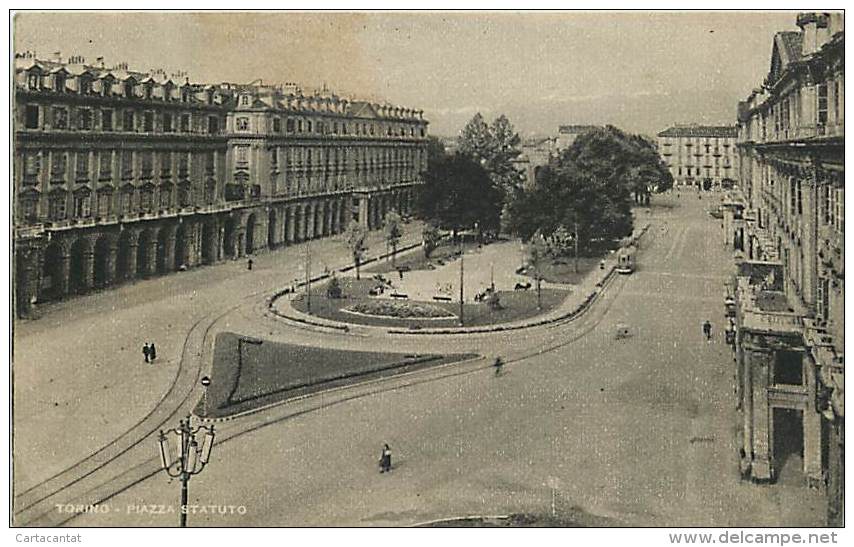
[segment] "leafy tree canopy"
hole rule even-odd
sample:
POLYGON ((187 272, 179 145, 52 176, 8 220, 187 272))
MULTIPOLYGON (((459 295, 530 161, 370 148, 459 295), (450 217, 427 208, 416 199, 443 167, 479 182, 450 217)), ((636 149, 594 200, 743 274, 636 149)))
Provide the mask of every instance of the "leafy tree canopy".
POLYGON ((538 233, 550 242, 552 248, 567 248, 567 243, 577 237, 581 248, 589 248, 594 241, 619 239, 630 234, 632 230, 631 203, 646 200, 653 189, 667 189, 672 183, 672 178, 660 159, 652 143, 642 136, 626 134, 612 125, 583 134, 549 165, 540 170, 532 189, 521 193, 510 205, 508 227, 527 240, 538 233))
POLYGON ((425 183, 421 190, 417 204, 418 210, 423 217, 430 219, 444 229, 458 230, 471 228, 477 223, 481 229, 497 229, 502 205, 502 195, 480 163, 469 156, 457 154, 441 158, 428 168, 424 175, 425 183))

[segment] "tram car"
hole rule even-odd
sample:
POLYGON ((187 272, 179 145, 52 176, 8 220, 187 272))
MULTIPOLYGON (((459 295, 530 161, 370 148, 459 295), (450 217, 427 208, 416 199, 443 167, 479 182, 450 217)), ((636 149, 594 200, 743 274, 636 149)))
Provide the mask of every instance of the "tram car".
POLYGON ((618 260, 616 270, 618 273, 626 275, 633 273, 636 268, 636 258, 637 250, 635 246, 629 246, 619 250, 618 260))

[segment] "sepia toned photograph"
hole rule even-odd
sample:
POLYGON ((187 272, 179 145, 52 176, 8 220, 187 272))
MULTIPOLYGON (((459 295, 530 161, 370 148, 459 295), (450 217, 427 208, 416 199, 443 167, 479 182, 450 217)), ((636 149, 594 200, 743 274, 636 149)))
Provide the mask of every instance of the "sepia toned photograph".
MULTIPOLYGON (((801 543, 828 544, 844 526, 844 12, 843 11, 10 11, 10 30, 10 525, 26 539, 28 528, 188 527, 433 528, 746 528, 756 544, 777 528, 807 528, 801 543)), ((660 544, 727 542, 690 531, 660 535, 660 544)))

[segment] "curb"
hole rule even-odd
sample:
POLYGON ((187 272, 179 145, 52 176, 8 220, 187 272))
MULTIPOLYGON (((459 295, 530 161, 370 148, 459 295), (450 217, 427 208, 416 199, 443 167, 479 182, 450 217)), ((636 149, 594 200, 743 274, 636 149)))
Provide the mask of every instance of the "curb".
MULTIPOLYGON (((593 290, 581 303, 578 307, 560 316, 521 324, 508 323, 482 327, 430 329, 417 329, 387 328, 386 333, 394 335, 447 335, 482 334, 515 330, 548 325, 564 321, 572 321, 584 313, 595 301, 614 278, 616 271, 616 265, 612 265, 607 274, 595 284, 593 290)), ((350 324, 346 323, 329 321, 323 322, 282 314, 273 309, 273 302, 283 295, 289 293, 290 289, 285 289, 268 299, 267 306, 271 313, 282 318, 311 326, 332 329, 344 332, 350 332, 350 324)), ((647 222, 641 230, 627 241, 624 247, 637 244, 650 228, 652 223, 647 222)), ((386 252, 365 263, 380 260, 392 255, 386 252)), ((380 329, 385 327, 368 325, 357 325, 361 327, 380 329)), ((410 250, 421 244, 413 244, 401 250, 410 250)), ((328 278, 327 274, 318 276, 318 280, 328 278)), ((338 271, 349 271, 356 266, 352 266, 338 271)), ((305 286, 304 282, 297 286, 305 286)))
MULTIPOLYGON (((301 317, 296 317, 279 313, 273 306, 276 300, 285 295, 293 293, 289 287, 280 290, 265 299, 265 304, 270 314, 288 320, 304 324, 309 326, 325 328, 341 331, 346 333, 350 331, 350 325, 345 323, 318 321, 301 317)), ((294 294, 299 289, 304 287, 309 283, 325 280, 331 277, 332 273, 324 273, 311 278, 307 281, 302 281, 294 285, 294 294)), ((360 267, 380 261, 391 256, 394 253, 386 252, 366 260, 360 263, 360 267)), ((420 247, 422 243, 415 243, 399 248, 396 254, 409 251, 416 248, 420 247)), ((354 263, 335 270, 341 272, 349 272, 356 268, 354 263)))
MULTIPOLYGON (((276 407, 298 402, 322 395, 373 384, 404 378, 410 375, 435 370, 440 370, 448 367, 461 365, 485 359, 483 355, 477 354, 469 358, 433 366, 400 373, 389 376, 370 379, 341 385, 271 402, 261 406, 236 413, 232 415, 214 418, 203 417, 193 414, 197 419, 207 423, 224 423, 271 409, 276 407)), ((391 367, 385 370, 390 370, 406 365, 401 365, 397 367, 391 367)))

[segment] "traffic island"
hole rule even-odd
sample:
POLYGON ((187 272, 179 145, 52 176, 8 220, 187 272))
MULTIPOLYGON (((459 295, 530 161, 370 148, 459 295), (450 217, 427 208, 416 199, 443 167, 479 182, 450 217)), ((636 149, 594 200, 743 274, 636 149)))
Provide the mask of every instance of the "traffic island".
POLYGON ((195 410, 195 414, 208 418, 223 418, 246 412, 288 399, 339 386, 423 368, 456 362, 476 357, 476 354, 411 354, 338 350, 281 343, 252 338, 233 333, 219 333, 215 339, 211 383, 195 410))
MULTIPOLYGON (((290 318, 286 308, 292 308, 303 315, 335 322, 380 327, 399 328, 416 330, 428 328, 450 328, 459 326, 459 302, 452 299, 427 302, 395 297, 394 293, 372 296, 378 284, 377 279, 343 277, 336 281, 341 291, 337 297, 330 296, 329 281, 324 281, 311 289, 310 297, 304 292, 294 295, 283 295, 273 301, 270 308, 273 313, 290 318)), ((565 289, 545 288, 541 290, 539 308, 535 289, 531 288, 527 290, 497 292, 499 307, 492 307, 486 302, 465 302, 463 308, 464 325, 472 327, 483 327, 528 319, 554 311, 571 292, 565 289)))

